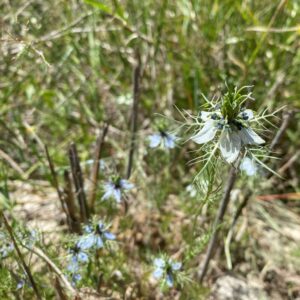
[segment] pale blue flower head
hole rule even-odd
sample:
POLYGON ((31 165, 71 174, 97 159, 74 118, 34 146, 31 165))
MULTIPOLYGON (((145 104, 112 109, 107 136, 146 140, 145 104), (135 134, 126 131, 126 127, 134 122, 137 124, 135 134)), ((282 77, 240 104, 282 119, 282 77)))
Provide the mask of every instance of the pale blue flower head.
POLYGON ((108 226, 103 223, 103 222, 99 221, 95 226, 93 229, 91 226, 87 226, 87 234, 84 235, 79 239, 78 244, 79 247, 84 250, 87 249, 94 247, 97 249, 103 248, 104 244, 107 240, 115 240, 116 236, 108 231, 108 226))
POLYGON ((121 202, 122 194, 124 191, 130 190, 134 188, 134 184, 131 183, 127 180, 119 178, 121 177, 117 177, 113 180, 111 180, 105 183, 104 184, 104 194, 101 199, 104 200, 110 199, 110 198, 114 199, 117 203, 120 203, 121 202))
POLYGON ((174 277, 176 276, 176 272, 177 272, 181 269, 182 265, 180 262, 176 262, 170 258, 164 257, 160 257, 162 258, 156 258, 154 261, 154 266, 155 268, 152 275, 155 279, 159 280, 163 280, 163 282, 165 282, 168 287, 172 287, 174 284, 174 277))
POLYGON ((152 148, 156 148, 160 146, 161 147, 167 149, 171 149, 175 148, 176 144, 176 140, 178 139, 175 135, 162 130, 161 130, 158 132, 153 134, 148 137, 149 141, 149 147, 152 148))

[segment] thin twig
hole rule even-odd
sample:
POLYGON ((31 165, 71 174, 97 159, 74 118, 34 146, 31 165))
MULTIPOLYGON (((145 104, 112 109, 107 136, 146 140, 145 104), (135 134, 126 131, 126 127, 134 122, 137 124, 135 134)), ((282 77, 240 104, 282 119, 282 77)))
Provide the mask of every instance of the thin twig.
POLYGON ((99 174, 100 160, 102 154, 104 141, 108 131, 109 125, 105 123, 101 136, 100 133, 97 139, 95 153, 94 157, 94 161, 91 178, 91 187, 90 191, 89 200, 88 202, 90 206, 90 208, 93 212, 96 196, 96 191, 98 178, 99 174))
POLYGON ((138 125, 137 123, 138 119, 138 108, 140 92, 140 79, 141 65, 141 61, 139 52, 137 52, 137 63, 135 67, 134 66, 133 79, 133 103, 131 121, 131 141, 129 155, 127 171, 127 178, 128 180, 131 174, 133 162, 133 158, 136 145, 136 136, 138 125))
POLYGON ((70 219, 70 224, 72 232, 74 232, 79 233, 81 229, 80 226, 80 222, 77 218, 75 201, 74 200, 74 194, 72 190, 72 182, 68 170, 64 170, 64 179, 65 183, 64 190, 64 201, 66 204, 68 211, 68 212, 70 219))
POLYGON ((70 230, 71 230, 70 221, 69 215, 64 203, 64 199, 63 194, 59 186, 58 180, 54 165, 48 150, 48 148, 45 144, 45 151, 47 159, 51 174, 52 178, 53 184, 57 192, 58 197, 60 201, 62 209, 66 216, 68 225, 70 230))
POLYGON ((218 233, 227 207, 230 200, 230 194, 232 190, 236 180, 237 176, 237 169, 240 163, 241 157, 241 155, 238 160, 236 165, 237 167, 232 166, 229 174, 227 183, 225 187, 223 196, 221 200, 219 208, 213 225, 213 230, 211 238, 208 247, 202 269, 200 273, 199 280, 201 284, 206 274, 208 269, 209 263, 214 253, 215 248, 217 241, 218 233))
POLYGON ((76 290, 74 289, 68 280, 63 273, 55 264, 41 249, 36 247, 32 247, 31 250, 31 251, 46 262, 52 270, 58 277, 65 287, 73 296, 77 294, 76 290))
POLYGON ((31 284, 34 291, 36 295, 37 299, 41 300, 42 298, 38 290, 37 286, 35 282, 32 274, 29 267, 28 267, 22 254, 19 248, 16 240, 14 236, 13 230, 8 221, 4 213, 2 211, 1 214, 4 221, 4 224, 9 234, 14 245, 14 247, 22 264, 25 271, 31 284))
POLYGON ((72 143, 69 150, 69 157, 73 178, 75 187, 78 200, 80 209, 81 221, 85 223, 88 221, 89 217, 89 212, 87 204, 86 197, 84 189, 84 183, 78 155, 76 145, 72 143))
POLYGON ((290 121, 294 114, 294 111, 290 110, 288 111, 283 112, 283 120, 281 125, 277 133, 272 141, 270 145, 269 150, 272 151, 279 142, 284 134, 288 126, 290 121))

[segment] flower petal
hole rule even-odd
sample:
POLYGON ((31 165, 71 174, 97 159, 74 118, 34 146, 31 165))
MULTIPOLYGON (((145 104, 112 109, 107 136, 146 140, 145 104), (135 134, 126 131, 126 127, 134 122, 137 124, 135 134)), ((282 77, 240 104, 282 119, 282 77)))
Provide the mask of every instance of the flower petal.
POLYGON ((79 252, 78 255, 78 261, 83 262, 88 262, 88 255, 84 252, 79 252))
POLYGON ((248 176, 254 176, 256 174, 257 170, 257 166, 254 160, 248 157, 244 157, 242 161, 241 162, 240 166, 240 170, 244 171, 248 176))
POLYGON ((210 119, 210 118, 212 114, 212 112, 205 111, 201 111, 200 114, 201 119, 205 122, 210 119))
POLYGON ((157 270, 156 268, 152 274, 155 279, 160 279, 163 275, 163 271, 164 273, 163 269, 159 268, 157 268, 157 270))
POLYGON ((166 282, 169 287, 171 287, 175 284, 174 283, 173 277, 171 273, 167 273, 166 278, 166 282))
POLYGON ((115 240, 116 238, 117 237, 113 234, 107 231, 105 232, 103 233, 105 234, 103 234, 106 239, 109 240, 115 240))
POLYGON ((163 138, 164 144, 164 145, 166 148, 173 149, 175 147, 175 143, 176 137, 175 135, 168 134, 163 138))
POLYGON ((211 120, 207 120, 202 128, 196 135, 191 138, 195 143, 200 144, 206 143, 210 141, 214 138, 217 131, 218 130, 216 126, 215 125, 215 121, 210 119, 211 120))
POLYGON ((159 268, 163 268, 165 265, 165 260, 161 258, 158 258, 154 259, 154 265, 159 268))
POLYGON ((88 249, 92 247, 95 243, 95 236, 92 234, 86 236, 82 236, 78 242, 78 246, 82 249, 88 249))
POLYGON ((96 241, 96 248, 99 249, 103 247, 103 241, 101 237, 99 236, 97 236, 96 241))
POLYGON ((182 263, 178 262, 173 262, 171 265, 173 271, 177 271, 181 269, 182 265, 182 263))
POLYGON ((262 144, 266 142, 250 128, 242 128, 239 132, 239 134, 241 138, 244 145, 251 144, 262 144))
POLYGON ((220 143, 219 147, 221 151, 223 158, 229 163, 233 163, 237 158, 239 154, 241 147, 241 139, 239 135, 234 131, 233 131, 226 130, 222 132, 220 139, 220 143))
POLYGON ((124 189, 129 190, 134 188, 134 184, 133 184, 128 181, 124 179, 121 179, 120 182, 121 187, 124 189))
POLYGON ((154 133, 156 134, 151 135, 147 138, 149 138, 149 146, 150 148, 154 148, 158 147, 161 141, 161 137, 162 138, 160 134, 158 133, 154 133))
POLYGON ((116 201, 118 203, 122 202, 121 201, 121 190, 119 189, 114 189, 113 193, 113 197, 116 201))

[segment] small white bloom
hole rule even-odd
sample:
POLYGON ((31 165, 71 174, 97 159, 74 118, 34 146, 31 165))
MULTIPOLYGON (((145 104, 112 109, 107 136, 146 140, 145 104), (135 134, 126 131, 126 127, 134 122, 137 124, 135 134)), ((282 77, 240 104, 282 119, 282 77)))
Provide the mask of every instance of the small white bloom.
POLYGON ((214 112, 210 112, 202 111, 200 116, 204 124, 202 128, 193 136, 191 138, 195 143, 199 144, 203 144, 207 143, 211 141, 215 138, 218 131, 221 131, 221 134, 219 138, 219 147, 222 155, 225 160, 229 163, 233 163, 237 159, 241 149, 245 145, 256 145, 263 144, 265 141, 249 127, 248 121, 254 118, 254 114, 252 110, 247 109, 240 112, 236 120, 228 121, 223 119, 221 112, 218 110, 214 112))
POLYGON ((248 176, 254 176, 257 172, 257 166, 254 160, 246 156, 246 158, 245 156, 241 162, 240 166, 240 170, 245 172, 248 176))
POLYGON ((197 194, 197 191, 193 184, 191 184, 186 187, 186 191, 189 193, 190 197, 194 198, 197 194))

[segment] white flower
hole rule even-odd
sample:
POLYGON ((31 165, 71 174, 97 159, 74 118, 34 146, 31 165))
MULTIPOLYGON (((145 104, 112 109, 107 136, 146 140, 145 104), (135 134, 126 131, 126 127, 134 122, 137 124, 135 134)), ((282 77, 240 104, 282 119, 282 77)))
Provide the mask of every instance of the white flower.
POLYGON ((254 118, 253 110, 247 109, 240 112, 236 119, 237 120, 228 121, 224 119, 220 111, 211 112, 201 111, 201 118, 204 124, 200 131, 191 138, 195 143, 200 144, 204 144, 212 141, 215 137, 218 131, 222 131, 219 138, 219 147, 222 155, 225 160, 229 163, 233 163, 237 159, 241 149, 245 145, 256 145, 263 144, 265 141, 258 135, 253 131, 249 125, 248 121, 254 118))
POLYGON ((155 133, 149 136, 149 147, 151 148, 155 148, 159 146, 160 145, 165 148, 169 148, 170 149, 174 148, 176 144, 175 143, 177 139, 177 137, 173 134, 168 133, 163 131, 159 131, 161 132, 155 133))
POLYGON ((245 172, 248 176, 254 176, 257 172, 257 166, 254 160, 246 156, 246 158, 245 156, 241 162, 240 166, 240 170, 245 172))

